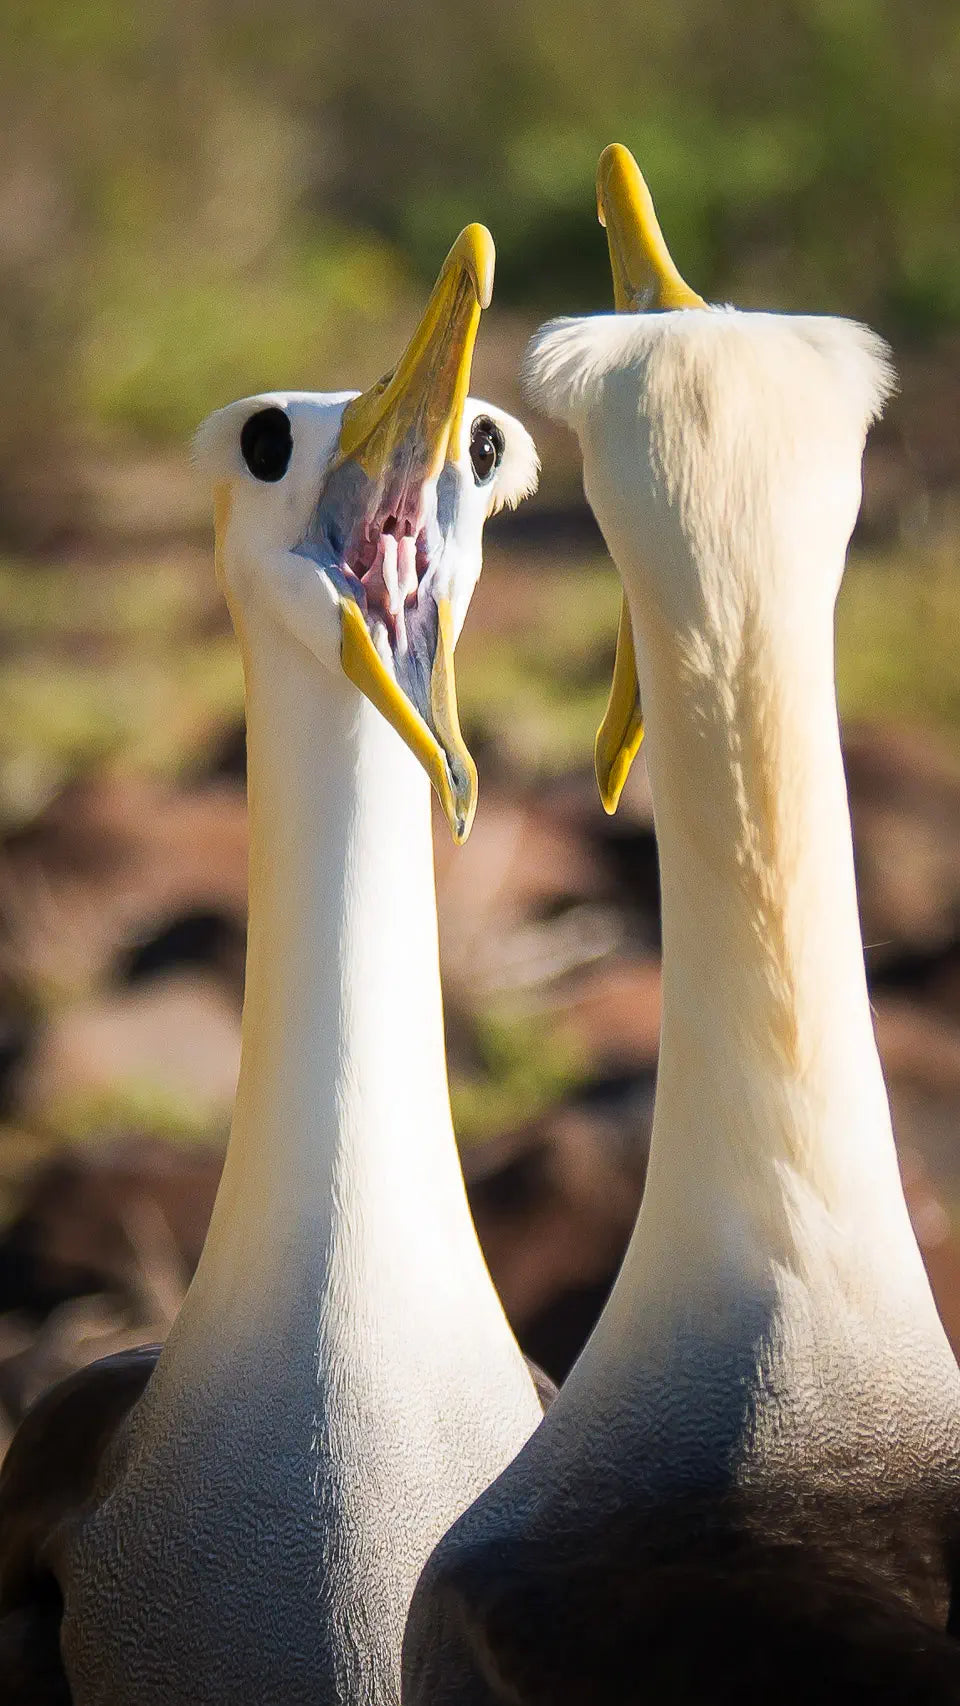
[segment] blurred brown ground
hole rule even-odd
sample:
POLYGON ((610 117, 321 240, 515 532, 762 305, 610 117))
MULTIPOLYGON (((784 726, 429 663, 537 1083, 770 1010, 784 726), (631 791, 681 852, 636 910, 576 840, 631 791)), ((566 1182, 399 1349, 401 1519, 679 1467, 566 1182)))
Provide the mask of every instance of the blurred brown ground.
MULTIPOLYGON (((208 409, 268 386, 366 386, 395 359, 443 253, 467 220, 486 219, 498 244, 497 299, 482 328, 473 389, 519 411, 516 371, 528 334, 547 315, 606 307, 611 286, 591 185, 599 148, 623 139, 647 171, 678 263, 709 300, 863 316, 893 341, 903 389, 868 446, 863 516, 839 609, 839 667, 868 967, 911 1209, 948 1329, 960 1348, 960 401, 960 30, 946 0, 744 0, 608 1, 601 23, 585 0, 534 0, 477 14, 431 0, 273 1, 13 0, 0 11, 0 759, 0 1448, 33 1395, 83 1360, 166 1332, 200 1249, 225 1142, 238 1057, 246 894, 240 665, 212 573, 208 509, 184 446, 208 409)), ((494 1275, 525 1346, 557 1375, 569 1366, 610 1286, 641 1193, 657 1060, 659 985, 656 857, 642 763, 616 820, 603 818, 590 773, 590 746, 609 680, 619 591, 580 495, 576 447, 567 433, 532 421, 545 465, 539 500, 488 529, 487 564, 457 659, 465 728, 481 769, 477 828, 462 853, 436 838, 452 1096, 474 1208, 494 1275)))

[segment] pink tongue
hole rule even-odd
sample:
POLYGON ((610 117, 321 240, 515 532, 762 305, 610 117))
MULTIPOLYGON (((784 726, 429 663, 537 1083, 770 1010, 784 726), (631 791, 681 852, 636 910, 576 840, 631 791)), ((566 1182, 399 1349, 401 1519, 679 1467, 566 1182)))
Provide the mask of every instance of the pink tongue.
POLYGON ((395 617, 403 606, 399 588, 397 559, 398 555, 398 547, 396 537, 390 534, 386 534, 381 537, 377 566, 379 570, 389 610, 395 617))
POLYGON ((418 588, 417 559, 417 546, 415 538, 408 535, 399 540, 398 555, 398 573, 400 597, 404 603, 415 600, 418 588))
POLYGON ((396 625, 403 627, 402 617, 405 605, 416 601, 419 584, 417 539, 409 534, 398 538, 392 533, 382 533, 377 540, 376 553, 373 563, 360 577, 365 590, 368 612, 381 615, 391 630, 396 625))
POLYGON ((396 541, 390 536, 380 536, 374 564, 360 577, 366 592, 368 611, 378 613, 387 618, 391 615, 396 588, 396 541), (385 544, 387 540, 392 549, 389 563, 385 559, 385 544))

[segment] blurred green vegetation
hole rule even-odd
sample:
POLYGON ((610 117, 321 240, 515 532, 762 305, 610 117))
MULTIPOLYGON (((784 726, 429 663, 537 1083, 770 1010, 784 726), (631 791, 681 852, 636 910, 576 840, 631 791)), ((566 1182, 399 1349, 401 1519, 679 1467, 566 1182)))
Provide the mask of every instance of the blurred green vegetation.
POLYGON ((98 1089, 61 1095, 43 1110, 40 1135, 49 1142, 76 1145, 88 1142, 99 1144, 136 1132, 148 1139, 159 1139, 188 1147, 212 1141, 224 1143, 228 1134, 223 1123, 221 1109, 213 1110, 195 1097, 173 1089, 157 1075, 158 1079, 120 1078, 98 1089))
MULTIPOLYGON (((608 697, 620 602, 620 583, 612 564, 604 556, 548 568, 538 560, 529 577, 511 573, 511 599, 501 601, 507 617, 475 639, 468 623, 458 649, 457 678, 461 714, 472 743, 492 749, 505 770, 525 777, 554 774, 581 766, 589 754, 608 697)), ((481 596, 486 598, 490 574, 481 596)))
MULTIPOLYGON (((0 827, 28 820, 65 782, 105 766, 172 778, 191 769, 200 750, 243 716, 240 658, 211 584, 192 562, 145 563, 84 573, 80 598, 75 571, 9 560, 0 564, 0 765, 0 827)), ((520 785, 589 763, 594 735, 608 694, 620 598, 619 581, 607 558, 595 555, 551 566, 538 555, 525 562, 510 551, 489 564, 458 651, 458 690, 463 721, 470 743, 520 785)), ((855 550, 839 598, 837 632, 839 700, 845 716, 873 716, 931 727, 960 740, 960 673, 957 668, 960 598, 955 535, 951 531, 884 554, 855 550)))
POLYGON ((299 0, 170 0, 10 0, 0 15, 0 368, 18 408, 0 424, 1 524, 9 537, 52 526, 50 460, 58 463, 62 490, 71 453, 98 434, 182 437, 211 405, 269 384, 367 382, 413 299, 464 221, 485 218, 500 248, 498 298, 543 313, 604 305, 610 297, 603 242, 594 220, 592 180, 599 148, 616 137, 632 145, 655 187, 681 267, 712 297, 862 313, 896 336, 924 337, 960 323, 960 173, 960 14, 953 0, 685 0, 670 6, 613 0, 600 10, 579 0, 534 0, 477 14, 429 0, 344 0, 334 9, 299 0))
POLYGON ((537 1118, 589 1076, 589 1061, 554 1016, 526 1013, 502 1006, 478 1014, 473 1026, 474 1071, 451 1069, 451 1100, 455 1129, 461 1144, 478 1143, 537 1118))
POLYGON ((856 554, 842 586, 838 607, 837 677, 839 702, 843 716, 880 719, 936 728, 960 740, 960 666, 957 659, 960 630, 960 576, 957 571, 957 535, 948 533, 912 543, 882 557, 872 553, 856 554))
POLYGON ((66 569, 10 560, 0 563, 0 629, 5 645, 0 657, 0 825, 11 826, 32 817, 63 784, 105 765, 170 777, 188 767, 211 732, 242 718, 242 678, 239 654, 217 599, 215 632, 210 627, 212 576, 199 578, 191 563, 130 563, 119 569, 66 569))

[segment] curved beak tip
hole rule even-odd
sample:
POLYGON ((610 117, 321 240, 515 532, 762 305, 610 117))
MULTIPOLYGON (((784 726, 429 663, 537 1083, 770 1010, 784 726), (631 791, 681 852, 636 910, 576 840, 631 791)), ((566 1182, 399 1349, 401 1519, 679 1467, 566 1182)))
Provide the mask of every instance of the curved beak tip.
POLYGON ((630 177, 642 179, 642 175, 630 151, 622 144, 614 143, 605 147, 599 158, 596 177, 597 213, 599 224, 605 228, 607 224, 607 201, 615 179, 630 177))
POLYGON ((461 845, 469 838, 476 812, 478 793, 478 775, 475 763, 466 747, 460 744, 456 753, 446 752, 444 786, 436 786, 455 844, 461 845))
POLYGON ((455 263, 462 265, 471 279, 481 309, 487 309, 492 301, 495 267, 495 246, 491 233, 484 225, 474 222, 463 229, 453 246, 448 257, 448 264, 455 263))
POLYGON ((614 781, 613 771, 599 765, 595 766, 599 794, 604 812, 610 817, 616 814, 623 786, 626 779, 625 774, 614 781))
POLYGON ((607 230, 614 287, 615 306, 618 312, 656 311, 707 307, 706 301, 686 284, 671 256, 658 221, 650 190, 631 152, 621 144, 612 144, 603 151, 598 164, 597 177, 598 217, 607 230))
POLYGON ((606 725, 602 725, 596 736, 594 751, 594 771, 602 806, 607 815, 615 815, 629 769, 629 761, 619 746, 611 744, 606 725))
POLYGON ((451 823, 451 827, 454 841, 457 846, 462 846, 468 838, 472 829, 476 806, 472 805, 463 813, 457 813, 451 823))

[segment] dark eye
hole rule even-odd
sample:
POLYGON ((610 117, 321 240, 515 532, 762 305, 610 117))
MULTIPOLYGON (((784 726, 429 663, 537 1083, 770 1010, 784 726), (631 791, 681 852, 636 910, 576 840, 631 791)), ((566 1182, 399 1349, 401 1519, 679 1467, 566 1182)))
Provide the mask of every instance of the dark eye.
POLYGON ((247 419, 241 431, 240 440, 241 453, 248 469, 259 480, 272 483, 280 480, 287 471, 292 451, 293 438, 289 418, 281 408, 269 407, 258 411, 247 419))
POLYGON ((504 436, 499 426, 488 417, 480 417, 471 425, 470 456, 477 484, 484 484, 490 479, 502 460, 505 446, 504 436))

